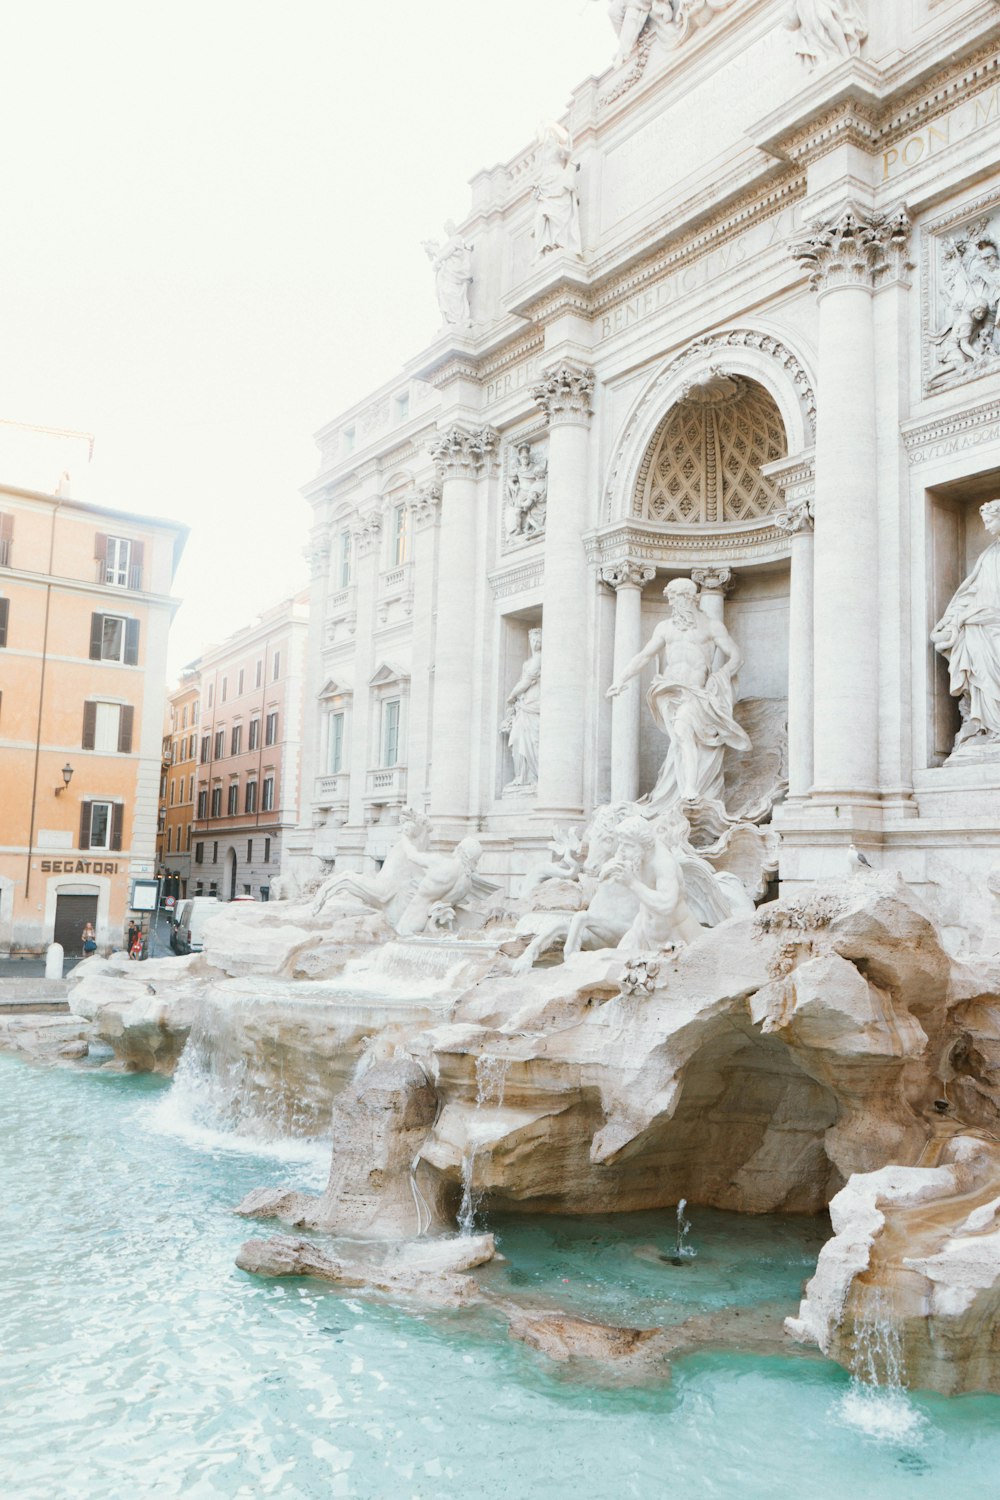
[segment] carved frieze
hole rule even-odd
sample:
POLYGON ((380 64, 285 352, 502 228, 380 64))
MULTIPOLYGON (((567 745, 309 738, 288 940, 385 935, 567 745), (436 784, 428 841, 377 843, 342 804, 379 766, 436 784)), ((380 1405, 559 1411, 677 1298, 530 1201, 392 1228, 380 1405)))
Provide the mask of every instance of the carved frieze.
POLYGON ((544 563, 540 557, 528 563, 489 574, 489 580, 495 600, 501 599, 540 588, 544 577, 544 563))
POLYGON ((523 435, 505 448, 503 475, 504 500, 501 547, 504 552, 526 545, 544 535, 547 503, 548 468, 542 445, 532 441, 528 435, 523 435))
POLYGON ((382 530, 383 520, 382 514, 374 510, 358 520, 352 529, 356 554, 359 558, 368 557, 378 546, 382 530))
POLYGON ((542 372, 541 380, 532 391, 533 398, 545 414, 550 425, 563 421, 587 422, 592 414, 592 400, 596 379, 594 371, 565 360, 552 365, 542 372))
POLYGON ((794 34, 796 53, 811 70, 823 63, 858 56, 868 34, 864 20, 854 0, 793 0, 785 24, 794 34))
POLYGON ((873 289, 885 279, 902 277, 910 267, 908 258, 910 219, 904 207, 899 206, 887 212, 873 211, 848 203, 832 219, 812 222, 801 240, 791 248, 792 255, 808 274, 811 288, 818 293, 848 286, 858 286, 873 289))
POLYGON ((966 208, 961 219, 952 216, 926 228, 924 239, 923 294, 923 372, 925 393, 929 394, 996 371, 1000 363, 1000 332, 996 326, 1000 307, 1000 203, 995 193, 966 208))
POLYGON ((499 444, 499 434, 491 427, 468 429, 456 425, 438 433, 428 450, 441 478, 477 478, 493 463, 499 444))
POLYGON ((433 481, 414 490, 408 494, 405 501, 415 527, 421 529, 433 523, 439 517, 442 494, 440 482, 433 481))

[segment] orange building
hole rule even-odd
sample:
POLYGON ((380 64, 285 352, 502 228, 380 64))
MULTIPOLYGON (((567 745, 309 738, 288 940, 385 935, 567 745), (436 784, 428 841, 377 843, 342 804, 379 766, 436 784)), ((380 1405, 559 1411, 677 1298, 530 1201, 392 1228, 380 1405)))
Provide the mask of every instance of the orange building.
POLYGON ((199 664, 195 663, 183 670, 179 684, 168 694, 167 717, 164 732, 157 849, 157 869, 163 880, 164 893, 178 899, 187 895, 190 875, 200 710, 200 679, 199 664))
POLYGON ((55 938, 71 953, 79 953, 82 927, 91 920, 101 949, 121 946, 129 919, 130 880, 154 874, 168 629, 177 603, 169 594, 188 529, 175 523, 85 504, 65 496, 0 486, 0 952, 40 952, 55 938))

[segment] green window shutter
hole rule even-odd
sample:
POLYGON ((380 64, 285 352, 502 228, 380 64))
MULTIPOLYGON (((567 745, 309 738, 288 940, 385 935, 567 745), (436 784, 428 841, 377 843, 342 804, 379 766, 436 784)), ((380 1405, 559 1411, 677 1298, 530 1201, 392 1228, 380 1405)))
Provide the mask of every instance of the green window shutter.
POLYGON ((126 665, 138 665, 139 629, 139 620, 129 619, 126 622, 125 647, 124 660, 126 665))
POLYGON ((111 850, 120 851, 122 847, 124 805, 120 803, 114 803, 112 811, 113 815, 112 819, 111 850))
POLYGON ((82 748, 86 750, 93 750, 95 745, 97 703, 88 700, 84 705, 82 736, 82 748))
POLYGON ((90 660, 102 660, 103 632, 104 615, 94 612, 91 617, 91 625, 89 654, 90 660))
POLYGON ((134 713, 134 707, 130 705, 121 707, 119 727, 118 752, 126 754, 131 753, 132 748, 134 713))
POLYGON ((143 581, 144 546, 143 541, 131 541, 130 548, 129 586, 132 590, 141 590, 143 581))
POLYGON ((81 850, 86 850, 90 848, 91 800, 84 799, 81 803, 80 823, 78 845, 81 850))
POLYGON ((6 647, 7 643, 9 612, 9 600, 3 597, 0 601, 0 647, 6 647))

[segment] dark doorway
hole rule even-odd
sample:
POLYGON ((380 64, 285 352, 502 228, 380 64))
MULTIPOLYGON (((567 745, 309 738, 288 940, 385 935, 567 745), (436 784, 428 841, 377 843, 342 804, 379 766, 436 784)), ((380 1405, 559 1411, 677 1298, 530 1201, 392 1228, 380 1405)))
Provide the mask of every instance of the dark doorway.
POLYGON ((57 894, 54 940, 62 945, 66 956, 80 957, 82 951, 82 930, 88 922, 96 926, 98 903, 98 895, 79 895, 57 894))
POLYGON ((232 901, 235 897, 237 893, 237 859, 235 851, 231 849, 228 856, 228 900, 232 901))

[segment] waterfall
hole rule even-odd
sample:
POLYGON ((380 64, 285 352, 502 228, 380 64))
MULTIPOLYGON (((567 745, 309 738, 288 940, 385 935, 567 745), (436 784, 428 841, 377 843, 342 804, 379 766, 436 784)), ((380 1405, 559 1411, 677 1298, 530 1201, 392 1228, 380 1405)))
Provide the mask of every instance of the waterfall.
POLYGON ((837 1405, 841 1419, 877 1441, 911 1445, 922 1440, 926 1419, 913 1404, 906 1389, 903 1347, 898 1327, 883 1288, 878 1287, 868 1301, 864 1317, 855 1322, 854 1347, 850 1362, 851 1388, 837 1405))
POLYGON ((677 1206, 676 1215, 676 1230, 674 1250, 670 1262, 677 1267, 686 1264, 697 1256, 697 1251, 686 1242, 691 1230, 691 1223, 686 1215, 687 1199, 681 1198, 677 1206))
MULTIPOLYGON (((485 1189, 477 1190, 475 1184, 476 1160, 484 1146, 477 1138, 477 1132, 474 1124, 469 1137, 469 1144, 462 1160, 462 1194, 457 1220, 461 1234, 471 1236, 477 1232, 477 1217, 485 1189)), ((475 1064, 476 1086, 476 1114, 487 1108, 502 1108, 510 1059, 496 1057, 488 1054, 479 1054, 475 1064)))

